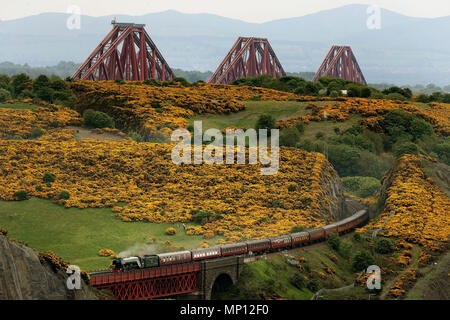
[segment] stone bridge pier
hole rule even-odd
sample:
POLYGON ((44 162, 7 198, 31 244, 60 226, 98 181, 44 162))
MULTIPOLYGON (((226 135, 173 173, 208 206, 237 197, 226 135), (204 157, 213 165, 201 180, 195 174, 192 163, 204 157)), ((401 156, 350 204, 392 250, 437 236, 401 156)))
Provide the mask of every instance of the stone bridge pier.
POLYGON ((197 300, 210 300, 213 292, 221 291, 236 283, 243 268, 244 264, 244 256, 231 256, 233 257, 228 257, 211 260, 206 260, 201 263, 201 269, 198 273, 197 278, 197 292, 191 294, 179 296, 178 299, 197 300))

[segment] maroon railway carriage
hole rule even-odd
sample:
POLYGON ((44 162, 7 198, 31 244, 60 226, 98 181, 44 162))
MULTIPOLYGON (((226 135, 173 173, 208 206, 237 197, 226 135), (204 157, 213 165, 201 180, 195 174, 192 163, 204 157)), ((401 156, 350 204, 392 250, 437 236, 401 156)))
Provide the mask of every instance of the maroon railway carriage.
POLYGON ((221 253, 223 257, 235 255, 247 254, 247 243, 244 243, 240 242, 242 243, 230 244, 221 246, 221 253))
POLYGON ((350 217, 336 223, 338 227, 338 233, 345 233, 352 229, 353 228, 355 224, 355 219, 352 217, 350 217))
POLYGON ((298 232, 300 233, 295 233, 291 234, 292 240, 292 245, 295 246, 301 246, 299 245, 305 244, 310 241, 310 236, 308 232, 298 232))
POLYGON ((324 228, 317 228, 319 229, 310 230, 309 233, 310 237, 310 241, 317 241, 325 238, 325 232, 324 228))
POLYGON ((323 227, 325 233, 324 235, 326 239, 330 234, 334 233, 338 233, 338 228, 337 224, 332 224, 323 227))
POLYGON ((285 236, 281 236, 272 238, 269 239, 271 244, 271 249, 279 249, 289 247, 293 246, 292 245, 292 239, 290 235, 283 235, 285 236))
POLYGON ((221 251, 220 247, 211 247, 209 248, 204 248, 191 250, 192 256, 192 261, 197 261, 201 260, 210 259, 221 257, 221 251))
POLYGON ((178 264, 187 263, 192 261, 192 256, 191 251, 183 251, 181 252, 176 252, 168 253, 158 254, 160 267, 161 266, 167 265, 178 264))
POLYGON ((247 247, 248 253, 252 252, 253 253, 260 253, 266 251, 270 249, 270 240, 268 239, 263 239, 259 240, 253 240, 247 241, 247 247))

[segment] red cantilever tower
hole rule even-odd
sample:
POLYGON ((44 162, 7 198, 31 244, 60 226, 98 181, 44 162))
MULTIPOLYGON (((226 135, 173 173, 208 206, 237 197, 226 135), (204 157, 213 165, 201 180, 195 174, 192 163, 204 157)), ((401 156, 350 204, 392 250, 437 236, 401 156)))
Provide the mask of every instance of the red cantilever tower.
POLYGON ((129 81, 142 81, 152 78, 161 81, 169 81, 174 78, 174 74, 161 54, 145 30, 143 24, 121 23, 117 23, 112 21, 113 28, 110 32, 72 76, 76 80, 112 80, 121 79, 129 81))
POLYGON ((279 78, 286 75, 284 70, 274 52, 267 39, 257 38, 249 38, 239 37, 227 55, 217 69, 208 82, 210 83, 223 84, 228 84, 240 78, 250 77, 263 74, 267 74, 271 75, 275 78, 279 78))
POLYGON ((333 46, 330 50, 322 64, 315 75, 312 81, 316 82, 320 77, 324 76, 329 77, 340 78, 345 80, 363 84, 364 85, 368 85, 355 57, 352 50, 349 46, 333 46))

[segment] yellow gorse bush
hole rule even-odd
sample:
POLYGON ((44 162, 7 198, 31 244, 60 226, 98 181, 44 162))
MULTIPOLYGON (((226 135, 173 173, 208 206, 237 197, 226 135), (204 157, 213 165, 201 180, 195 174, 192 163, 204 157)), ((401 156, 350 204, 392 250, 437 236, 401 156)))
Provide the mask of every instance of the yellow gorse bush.
POLYGON ((67 207, 112 207, 122 221, 144 221, 160 223, 188 222, 192 219, 191 210, 204 210, 216 215, 218 219, 210 219, 203 225, 187 228, 186 233, 209 237, 215 234, 225 236, 227 242, 235 242, 242 239, 261 238, 288 233, 294 226, 317 227, 334 220, 329 205, 333 200, 325 183, 335 172, 322 154, 312 153, 297 149, 281 148, 279 172, 273 176, 261 176, 260 165, 173 165, 171 158, 172 144, 141 144, 130 141, 119 142, 81 141, 63 141, 56 143, 48 141, 18 141, 0 140, 0 199, 12 201, 15 190, 26 190, 29 195, 53 200, 67 207), (56 180, 50 185, 43 184, 42 178, 46 171, 55 174, 56 180), (69 200, 59 199, 58 194, 64 189, 71 195, 69 200), (117 210, 117 202, 129 203, 123 209, 117 210), (293 192, 287 189, 292 183, 297 186, 293 192), (35 190, 37 185, 42 185, 40 191, 35 190))
MULTIPOLYGON (((409 154, 397 159, 390 180, 383 211, 377 218, 360 230, 378 229, 387 221, 383 228, 383 235, 399 238, 401 247, 410 248, 405 242, 413 243, 423 246, 419 262, 430 262, 430 255, 445 249, 449 245, 450 227, 450 200, 444 192, 428 177, 422 164, 421 160, 426 159, 430 161, 435 161, 428 157, 409 154)), ((407 249, 398 260, 400 264, 405 265, 409 264, 410 256, 407 249)), ((388 174, 385 179, 391 176, 388 174)))
POLYGON ((310 121, 320 121, 324 120, 324 112, 326 112, 329 120, 334 121, 344 121, 349 119, 352 114, 357 114, 364 117, 360 123, 375 131, 380 131, 379 121, 382 120, 384 115, 391 110, 400 109, 417 115, 423 118, 433 126, 437 134, 445 136, 450 135, 450 120, 449 116, 450 110, 450 104, 440 103, 430 103, 428 108, 422 108, 410 102, 379 99, 349 98, 341 98, 339 101, 325 105, 317 105, 311 102, 307 108, 311 110, 311 114, 307 115, 297 116, 284 120, 280 120, 276 122, 277 127, 282 128, 294 126, 299 121, 306 123, 310 121))

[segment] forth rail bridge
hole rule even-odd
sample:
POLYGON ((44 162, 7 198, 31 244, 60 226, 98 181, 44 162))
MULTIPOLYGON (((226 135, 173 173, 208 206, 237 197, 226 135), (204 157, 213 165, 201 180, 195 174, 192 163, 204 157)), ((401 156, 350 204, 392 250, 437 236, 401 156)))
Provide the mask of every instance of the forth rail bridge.
MULTIPOLYGON (((246 252, 242 253, 205 259, 176 264, 118 272, 104 271, 90 272, 90 283, 94 288, 111 290, 115 298, 126 300, 149 299, 173 296, 202 299, 210 299, 213 288, 226 286, 237 281, 244 265, 244 258, 250 254, 256 254, 285 250, 325 240, 331 231, 341 234, 352 230, 363 222, 360 217, 352 221, 344 220, 322 228, 303 233, 296 239, 293 234, 259 241, 268 243, 259 253, 244 243, 246 252)), ((96 81, 109 80, 144 81, 150 79, 162 81, 172 81, 175 75, 160 51, 145 30, 145 25, 112 21, 113 28, 71 77, 75 80, 89 80, 96 81)), ((229 84, 238 79, 266 74, 278 79, 287 75, 267 38, 239 37, 211 77, 208 83, 229 84)), ((314 77, 313 82, 323 76, 333 77, 368 85, 350 47, 333 45, 314 77)), ((367 211, 363 210, 358 214, 367 218, 367 211)), ((242 243, 236 245, 242 249, 242 243)))

